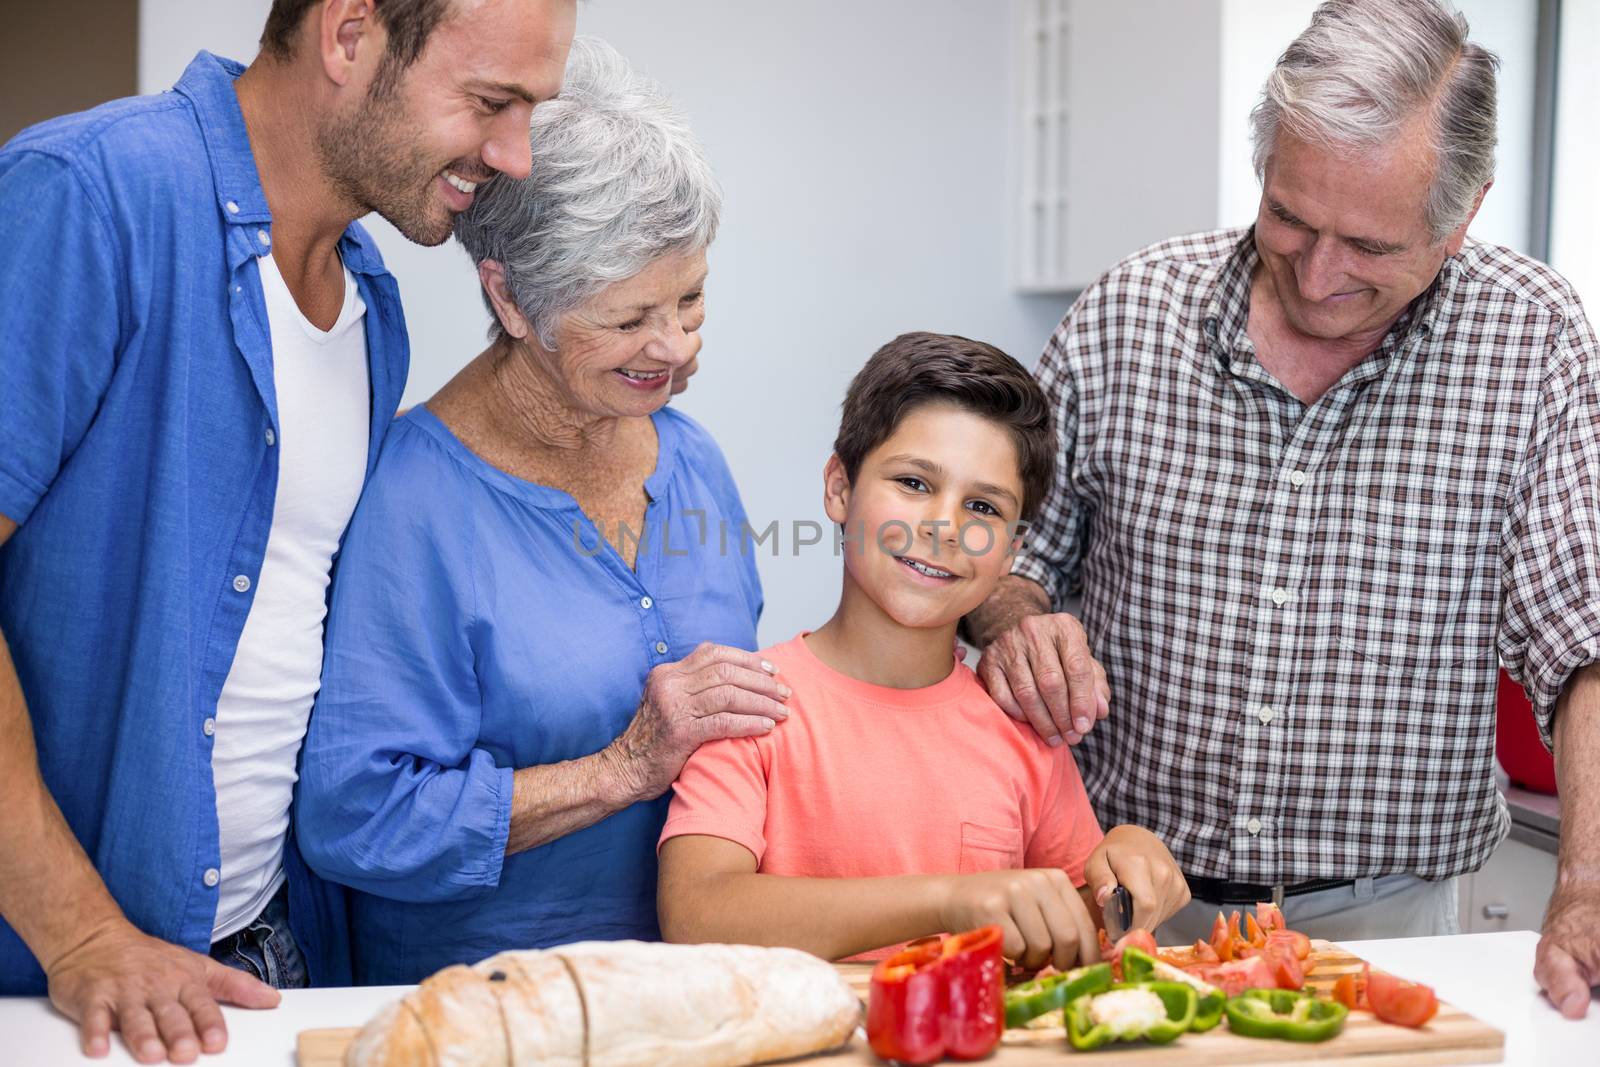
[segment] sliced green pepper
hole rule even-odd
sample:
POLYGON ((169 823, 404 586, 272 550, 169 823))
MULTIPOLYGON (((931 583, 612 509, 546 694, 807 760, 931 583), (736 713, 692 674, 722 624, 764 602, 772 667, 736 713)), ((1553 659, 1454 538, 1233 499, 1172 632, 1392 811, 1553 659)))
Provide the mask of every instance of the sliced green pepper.
POLYGON ((1210 992, 1198 995, 1196 1014, 1189 1030, 1197 1033, 1209 1031, 1214 1028, 1221 1022, 1227 997, 1220 989, 1213 988, 1210 992))
POLYGON ((1188 984, 1172 982, 1148 982, 1115 986, 1109 992, 1078 997, 1067 1005, 1065 1012, 1069 1040, 1075 1049, 1087 1051, 1115 1042, 1144 1040, 1159 1044, 1169 1043, 1188 1030, 1195 1016, 1197 1005, 1196 991, 1188 984))
POLYGON ((1175 967, 1158 960, 1137 948, 1129 947, 1124 950, 1122 957, 1123 976, 1127 983, 1134 984, 1150 981, 1182 982, 1194 988, 1198 998, 1195 1018, 1189 1028, 1192 1032, 1204 1032, 1216 1027, 1220 1023, 1227 998, 1222 990, 1175 967))
POLYGON ((1285 990, 1251 989, 1228 1000, 1225 1009, 1230 1030, 1242 1036, 1308 1042, 1326 1041, 1341 1032, 1349 1009, 1341 1003, 1319 999, 1308 993, 1285 990))
POLYGON ((1062 1009, 1066 1004, 1080 996, 1106 991, 1112 987, 1112 969, 1110 963, 1099 963, 1019 984, 1008 989, 1005 994, 1005 1024, 1007 1028, 1021 1027, 1046 1013, 1062 1009))

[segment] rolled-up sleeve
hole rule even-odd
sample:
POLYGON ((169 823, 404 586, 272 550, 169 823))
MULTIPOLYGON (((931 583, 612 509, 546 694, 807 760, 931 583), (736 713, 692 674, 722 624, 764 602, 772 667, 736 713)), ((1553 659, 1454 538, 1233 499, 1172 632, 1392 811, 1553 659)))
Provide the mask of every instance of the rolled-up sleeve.
POLYGON ((25 523, 85 434, 108 387, 116 361, 123 297, 115 266, 115 249, 101 208, 74 168, 50 155, 25 150, 0 155, 0 313, 0 513, 20 525, 25 523))
POLYGON ((1528 690, 1542 737, 1550 747, 1552 720, 1557 700, 1573 672, 1600 659, 1600 347, 1574 296, 1551 359, 1552 370, 1542 385, 1537 408, 1541 422, 1530 455, 1512 493, 1501 557, 1505 598, 1497 651, 1509 674, 1528 690))
POLYGON ((1020 551, 1013 560, 1012 573, 1038 583, 1049 595, 1053 607, 1058 611, 1078 587, 1087 529, 1085 513, 1074 487, 1074 464, 1079 423, 1078 392, 1074 376, 1075 354, 1090 340, 1084 334, 1093 331, 1093 320, 1099 303, 1094 289, 1086 292, 1073 306, 1045 348, 1035 374, 1054 416, 1057 445, 1054 473, 1048 493, 1037 510, 1020 551))
POLYGON ((449 486, 420 483, 406 471, 381 464, 352 521, 337 568, 327 632, 323 682, 307 735, 297 798, 296 833, 306 860, 319 874, 368 893, 409 902, 435 902, 477 895, 499 884, 510 823, 514 773, 480 745, 482 712, 472 639, 475 622, 470 509, 454 506, 449 486))

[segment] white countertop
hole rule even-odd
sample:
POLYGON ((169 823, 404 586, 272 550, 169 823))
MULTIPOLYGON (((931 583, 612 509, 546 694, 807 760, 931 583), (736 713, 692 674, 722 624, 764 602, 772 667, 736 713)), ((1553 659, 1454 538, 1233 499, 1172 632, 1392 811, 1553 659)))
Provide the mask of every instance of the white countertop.
MULTIPOLYGON (((1529 930, 1444 937, 1352 942, 1345 946, 1354 954, 1397 975, 1432 985, 1441 998, 1507 1033, 1504 1064, 1526 1067, 1600 1062, 1600 998, 1582 1022, 1564 1020, 1539 993, 1531 974, 1537 935, 1529 930)), ((295 1036, 304 1029, 359 1025, 407 987, 372 987, 287 991, 279 1008, 262 1013, 225 1008, 230 1037, 228 1049, 218 1056, 201 1058, 201 1064, 294 1067, 295 1036)), ((115 1039, 109 1059, 92 1061, 80 1056, 75 1028, 40 998, 0 998, 0 1062, 23 1067, 94 1063, 131 1064, 135 1062, 115 1039)))

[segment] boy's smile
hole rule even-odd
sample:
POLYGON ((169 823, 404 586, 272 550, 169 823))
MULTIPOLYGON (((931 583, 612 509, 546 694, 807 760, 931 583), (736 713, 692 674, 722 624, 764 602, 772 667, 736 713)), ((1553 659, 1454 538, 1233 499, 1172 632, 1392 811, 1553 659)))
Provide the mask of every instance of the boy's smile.
POLYGON ((830 460, 825 476, 828 517, 845 528, 846 605, 856 599, 851 588, 900 625, 922 629, 951 626, 983 600, 1009 568, 1012 553, 1011 534, 1020 518, 1023 490, 1017 450, 1009 430, 999 423, 947 403, 931 403, 909 412, 890 436, 865 456, 852 485, 837 458, 830 460))

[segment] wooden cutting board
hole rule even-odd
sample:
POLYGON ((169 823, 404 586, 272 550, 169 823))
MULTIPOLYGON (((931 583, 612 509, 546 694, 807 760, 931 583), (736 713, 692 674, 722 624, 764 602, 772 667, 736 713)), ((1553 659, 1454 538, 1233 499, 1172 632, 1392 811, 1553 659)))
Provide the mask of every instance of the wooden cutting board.
MULTIPOLYGON (((1206 1034, 1187 1034, 1167 1046, 1131 1044, 1112 1046, 1104 1060, 1108 1067, 1181 1067, 1244 1064, 1266 1067, 1311 1063, 1324 1067, 1428 1067, 1432 1065, 1497 1063, 1503 1061, 1504 1033, 1443 1002, 1429 1025, 1417 1030, 1388 1025, 1363 1012, 1352 1012, 1341 1035, 1325 1043, 1307 1044, 1245 1038, 1229 1033, 1225 1022, 1206 1034)), ((1061 1028, 1008 1031, 1000 1049, 985 1063, 998 1067, 1060 1067, 1063 1055, 1079 1055, 1071 1049, 1061 1028)), ((344 1050, 358 1031, 355 1027, 301 1031, 298 1038, 298 1067, 342 1067, 344 1050)), ((1343 973, 1361 971, 1362 961, 1330 943, 1317 941, 1307 984, 1324 991, 1343 973)), ((835 1052, 808 1058, 804 1062, 835 1067, 878 1063, 859 1032, 849 1046, 835 1052)), ((838 970, 864 1002, 868 995, 870 964, 838 964, 838 970)))

